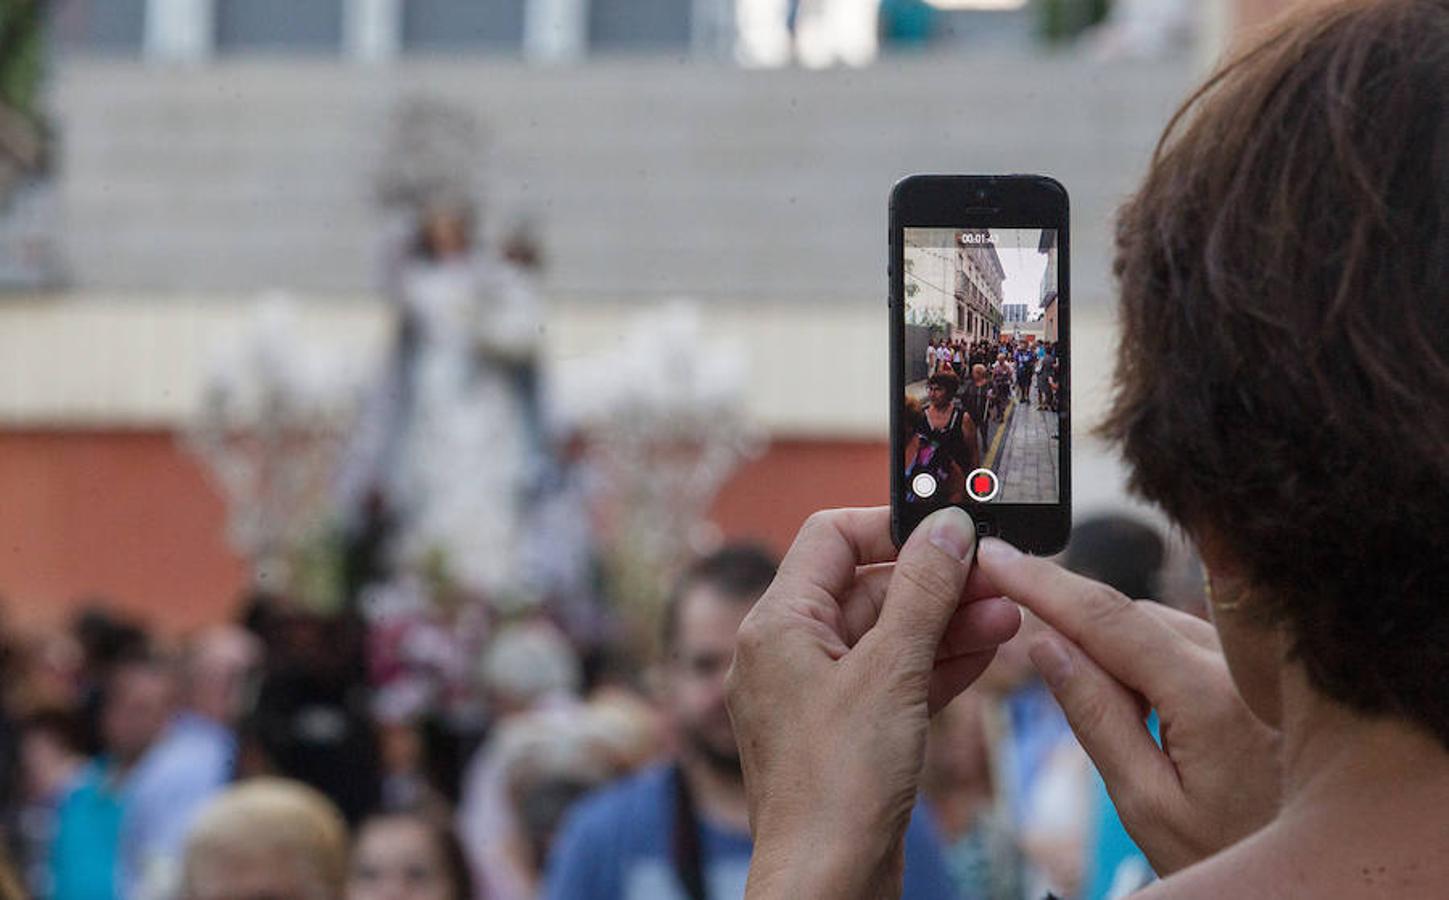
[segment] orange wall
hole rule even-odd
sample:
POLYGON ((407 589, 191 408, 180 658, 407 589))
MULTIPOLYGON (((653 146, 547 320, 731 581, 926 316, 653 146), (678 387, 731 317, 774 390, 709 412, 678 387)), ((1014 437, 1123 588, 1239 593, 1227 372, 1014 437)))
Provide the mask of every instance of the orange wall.
POLYGON ((884 441, 776 440, 765 455, 744 467, 723 489, 712 510, 712 517, 728 537, 750 537, 761 539, 782 554, 807 516, 820 508, 887 504, 889 493, 888 444, 884 441))
MULTIPOLYGON (((198 463, 164 430, 132 431, 0 431, 0 598, 8 615, 21 622, 59 621, 87 596, 102 596, 161 630, 174 633, 230 615, 245 580, 245 568, 225 544, 225 507, 198 463)), ((782 553, 805 516, 819 507, 884 503, 888 492, 885 443, 782 439, 736 474, 715 503, 714 518, 728 537, 757 537, 782 553)))
POLYGON ((224 543, 225 510, 197 464, 163 431, 0 431, 0 590, 9 614, 20 620, 54 620, 88 595, 98 595, 168 631, 184 629, 225 615, 244 580, 243 567, 224 543))

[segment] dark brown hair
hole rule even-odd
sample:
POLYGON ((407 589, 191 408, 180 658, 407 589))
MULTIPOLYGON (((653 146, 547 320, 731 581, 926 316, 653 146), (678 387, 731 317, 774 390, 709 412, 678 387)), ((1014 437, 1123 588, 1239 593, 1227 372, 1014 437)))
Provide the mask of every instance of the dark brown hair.
POLYGON ((1162 138, 1143 187, 1120 211, 1116 271, 1121 283, 1123 332, 1114 405, 1101 431, 1120 444, 1133 469, 1133 486, 1198 536, 1211 536, 1256 588, 1251 597, 1267 621, 1284 624, 1315 688, 1365 714, 1393 714, 1415 722, 1449 746, 1449 263, 1449 0, 1386 0, 1317 6, 1289 19, 1219 72, 1180 109, 1162 138))
POLYGON ((947 370, 948 371, 939 372, 929 377, 927 381, 928 386, 933 387, 942 387, 948 395, 954 395, 959 388, 960 384, 960 379, 953 371, 947 370))
POLYGON ((424 808, 381 811, 370 815, 356 829, 352 852, 355 857, 363 833, 369 825, 393 822, 411 822, 421 825, 427 833, 444 866, 444 876, 451 889, 454 900, 477 900, 480 895, 462 845, 450 822, 424 808))
POLYGON ((738 542, 729 544, 693 562, 679 579, 665 602, 662 617, 662 646, 666 653, 674 649, 677 637, 680 608, 686 596, 697 587, 707 586, 718 591, 721 596, 752 605, 772 583, 778 567, 775 557, 761 545, 749 542, 738 542))

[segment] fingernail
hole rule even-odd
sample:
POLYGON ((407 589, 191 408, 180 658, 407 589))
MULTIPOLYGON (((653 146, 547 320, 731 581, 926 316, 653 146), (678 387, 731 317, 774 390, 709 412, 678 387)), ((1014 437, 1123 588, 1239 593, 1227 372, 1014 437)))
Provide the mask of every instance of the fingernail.
POLYGON ((975 532, 974 525, 968 514, 956 507, 951 507, 934 514, 935 521, 931 524, 930 540, 933 545, 963 562, 970 557, 975 541, 975 532))
POLYGON ((980 557, 991 562, 1006 563, 1022 555, 1018 549, 1009 543, 998 538, 986 538, 981 543, 977 551, 980 557))
POLYGON ((1074 665, 1065 648, 1055 640, 1047 638, 1038 641, 1029 651, 1029 658, 1048 685, 1054 689, 1062 687, 1074 676, 1074 665))

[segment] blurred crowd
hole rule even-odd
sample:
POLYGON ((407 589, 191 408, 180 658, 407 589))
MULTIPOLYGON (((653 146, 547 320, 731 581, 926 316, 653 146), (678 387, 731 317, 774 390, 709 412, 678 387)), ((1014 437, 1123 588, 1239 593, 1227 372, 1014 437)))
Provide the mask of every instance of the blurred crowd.
MULTIPOLYGON (((697 560, 680 578, 664 607, 656 659, 631 658, 620 647, 583 648, 542 612, 494 624, 474 655, 454 661, 463 678, 428 703, 397 706, 385 690, 396 641, 349 613, 322 615, 275 595, 248 595, 232 620, 174 641, 96 603, 62 629, 1 629, 0 832, 15 895, 50 899, 292 897, 709 898, 742 896, 751 848, 739 760, 722 690, 739 622, 774 577, 775 560, 759 547, 735 543, 697 560)), ((1150 879, 1056 706, 1014 640, 978 685, 938 716, 929 746, 925 787, 907 837, 906 897, 1109 897, 1150 879)), ((1175 597, 1164 567, 1164 542, 1150 526, 1117 517, 1084 522, 1075 534, 1066 562, 1135 596, 1175 597)), ((461 652, 442 632, 411 636, 440 659, 461 652)))
MULTIPOLYGON (((330 501, 340 525, 325 565, 261 566, 230 621, 179 637, 120 614, 101 598, 61 629, 0 629, 0 846, 20 893, 56 900, 483 898, 490 900, 714 900, 743 897, 752 849, 743 779, 724 688, 741 619, 774 579, 777 560, 758 545, 731 543, 685 563, 663 603, 638 603, 621 580, 605 587, 585 489, 570 490, 574 452, 543 421, 537 380, 538 304, 529 279, 540 259, 517 240, 496 250, 481 243, 468 191, 405 181, 411 198, 384 257, 387 291, 399 312, 391 350, 347 442, 330 501)), ((1090 896, 1093 804, 1085 757, 1018 645, 1003 652, 986 679, 938 719, 926 783, 905 839, 905 897, 926 899, 1090 896)), ((988 396, 1027 401, 1034 372, 1042 406, 1054 396, 1055 349, 1049 345, 933 345, 932 379, 992 364, 1011 378, 988 396)), ((1163 545, 1146 526, 1118 522, 1083 558, 1106 559, 1128 547, 1133 596, 1153 595, 1163 545)), ((1073 546, 1093 544, 1089 528, 1073 546)))

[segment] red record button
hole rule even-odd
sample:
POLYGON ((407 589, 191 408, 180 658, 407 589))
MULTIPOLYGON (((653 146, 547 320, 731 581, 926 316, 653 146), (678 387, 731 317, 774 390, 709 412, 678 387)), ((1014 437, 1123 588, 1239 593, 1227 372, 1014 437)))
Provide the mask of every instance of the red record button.
POLYGON ((967 477, 967 490, 969 495, 978 502, 986 502, 995 498, 999 492, 1000 486, 999 480, 993 471, 981 467, 973 471, 967 477))

